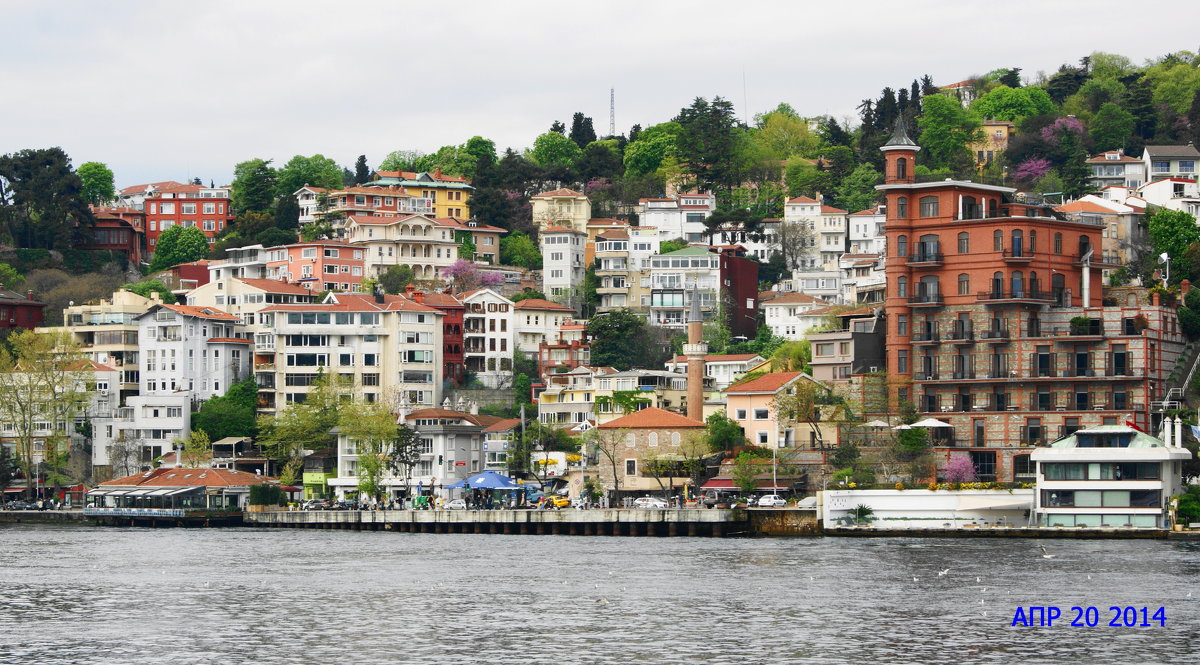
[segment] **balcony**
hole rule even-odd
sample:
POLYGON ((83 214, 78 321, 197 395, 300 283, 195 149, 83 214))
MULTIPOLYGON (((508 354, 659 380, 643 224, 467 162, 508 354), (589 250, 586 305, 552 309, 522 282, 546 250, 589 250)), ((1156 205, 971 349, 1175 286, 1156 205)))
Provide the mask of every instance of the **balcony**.
POLYGON ((987 304, 1018 304, 1023 303, 1043 305, 1053 302, 1054 298, 1049 292, 1033 289, 1010 291, 993 290, 977 293, 977 301, 987 304))
POLYGON ((910 307, 940 307, 944 305, 943 296, 938 292, 933 294, 920 294, 909 297, 908 302, 910 307))
POLYGON ((976 372, 973 370, 961 370, 952 372, 951 377, 956 380, 968 380, 976 378, 976 372))
POLYGON ((935 372, 922 372, 924 371, 914 373, 913 378, 914 381, 935 381, 939 380, 939 375, 935 372))
MULTIPOLYGON (((1106 268, 1117 268, 1122 267, 1125 263, 1119 254, 1114 252, 1093 252, 1090 261, 1091 266, 1106 268)), ((1076 255, 1072 257, 1073 265, 1083 265, 1083 255, 1076 255)))
POLYGON ((1057 327, 1050 331, 1048 336, 1055 338, 1058 343, 1069 343, 1093 341, 1103 341, 1106 337, 1102 319, 1088 319, 1087 322, 1073 323, 1068 327, 1057 327))
POLYGON ((1030 251, 1006 249, 1002 253, 1002 258, 1005 263, 1016 264, 1020 264, 1029 263, 1033 261, 1035 257, 1034 252, 1030 251))
POLYGON ((918 252, 907 257, 907 264, 911 267, 936 267, 944 265, 944 256, 941 252, 931 251, 929 252, 918 252))
POLYGON ((1010 341, 1010 334, 1008 329, 988 329, 980 332, 980 338, 988 343, 1006 343, 1010 341))
POLYGON ((940 334, 936 332, 921 331, 923 332, 915 332, 912 337, 913 344, 935 344, 940 342, 940 334))
POLYGON ((953 325, 947 336, 948 340, 956 344, 970 343, 974 343, 974 332, 972 326, 967 326, 953 325))

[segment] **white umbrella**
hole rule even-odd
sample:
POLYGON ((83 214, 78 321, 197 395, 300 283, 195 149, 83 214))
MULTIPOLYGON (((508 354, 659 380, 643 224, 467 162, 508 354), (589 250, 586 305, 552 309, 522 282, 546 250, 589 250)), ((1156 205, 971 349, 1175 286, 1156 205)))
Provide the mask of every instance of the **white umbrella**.
POLYGON ((868 422, 864 423, 864 426, 869 427, 874 427, 879 428, 888 427, 890 423, 880 420, 873 420, 868 422))
POLYGON ((912 429, 912 426, 906 424, 902 424, 892 428, 892 429, 897 430, 905 430, 912 429))
POLYGON ((928 428, 947 427, 954 427, 949 424, 934 418, 927 418, 911 424, 914 427, 924 427, 928 428))

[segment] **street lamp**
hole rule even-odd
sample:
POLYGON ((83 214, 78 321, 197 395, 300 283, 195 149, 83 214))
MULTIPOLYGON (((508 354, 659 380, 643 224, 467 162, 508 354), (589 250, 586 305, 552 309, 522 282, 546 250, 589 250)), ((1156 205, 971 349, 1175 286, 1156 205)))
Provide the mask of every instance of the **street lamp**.
POLYGON ((1163 288, 1166 289, 1169 281, 1170 258, 1167 252, 1162 252, 1158 258, 1158 262, 1165 265, 1165 269, 1163 272, 1163 288))

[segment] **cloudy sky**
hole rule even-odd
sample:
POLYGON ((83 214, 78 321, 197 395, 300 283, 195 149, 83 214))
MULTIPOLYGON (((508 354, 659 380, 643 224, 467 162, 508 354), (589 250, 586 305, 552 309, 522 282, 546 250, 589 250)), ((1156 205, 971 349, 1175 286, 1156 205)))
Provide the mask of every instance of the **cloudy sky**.
MULTIPOLYGON (((953 82, 1000 67, 1019 67, 1029 77, 1098 50, 1120 53, 1137 62, 1200 44, 1193 21, 1154 20, 1153 31, 1137 29, 1127 2, 1022 2, 755 2, 483 2, 375 3, 215 1, 193 3, 0 0, 0 154, 31 147, 63 146, 76 164, 102 160, 114 170, 118 186, 192 177, 228 183, 235 163, 256 156, 284 162, 295 154, 323 154, 349 166, 362 153, 373 166, 395 148, 428 151, 481 134, 503 147, 524 148, 555 119, 568 123, 576 110, 593 116, 598 134, 608 133, 610 87, 616 89, 616 131, 668 120, 695 97, 721 95, 752 116, 785 100, 805 115, 851 116, 859 101, 928 73, 936 83, 953 82)), ((1155 16, 1195 12, 1192 2, 1156 4, 1155 16)))

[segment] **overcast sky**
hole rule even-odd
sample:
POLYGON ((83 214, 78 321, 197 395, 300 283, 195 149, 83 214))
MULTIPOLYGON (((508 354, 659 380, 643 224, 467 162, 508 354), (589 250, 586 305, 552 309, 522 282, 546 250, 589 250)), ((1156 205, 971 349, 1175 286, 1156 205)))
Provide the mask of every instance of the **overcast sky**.
POLYGON ((430 150, 481 134, 499 147, 525 148, 556 119, 568 124, 575 110, 593 116, 598 135, 608 133, 610 88, 616 88, 616 131, 667 121, 695 97, 721 95, 751 116, 786 101, 804 115, 851 116, 858 101, 927 73, 940 85, 1001 67, 1020 67, 1028 77, 1099 50, 1124 54, 1137 62, 1200 44, 1193 20, 1167 20, 1196 15, 1193 2, 1156 3, 1149 31, 1128 2, 873 2, 562 2, 344 3, 334 2, 125 2, 0 0, 0 152, 61 145, 75 162, 103 161, 115 171, 117 186, 192 177, 228 183, 235 163, 254 157, 272 158, 280 165, 295 154, 323 154, 349 166, 362 153, 373 168, 392 149, 430 150))

